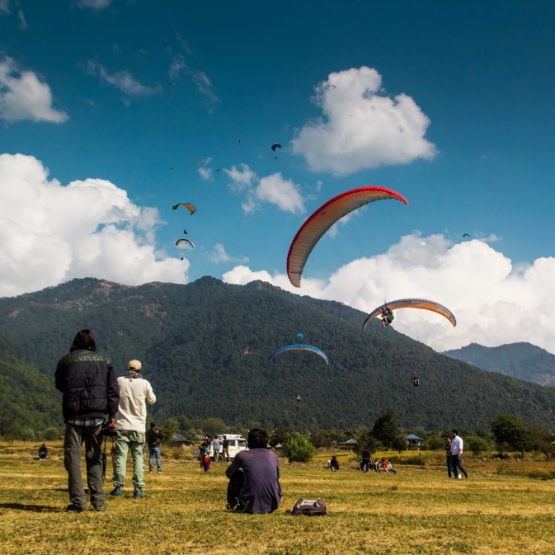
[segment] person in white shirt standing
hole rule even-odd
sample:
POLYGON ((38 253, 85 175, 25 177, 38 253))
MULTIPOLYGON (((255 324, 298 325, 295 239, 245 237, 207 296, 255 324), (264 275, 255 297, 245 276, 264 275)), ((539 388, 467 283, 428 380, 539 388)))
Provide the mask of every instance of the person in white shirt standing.
POLYGON ((146 429, 146 403, 153 405, 156 400, 151 384, 142 376, 142 364, 137 359, 129 362, 126 375, 117 379, 120 392, 119 407, 116 415, 117 425, 117 436, 115 444, 115 456, 116 454, 114 481, 114 489, 110 494, 114 496, 122 496, 126 471, 127 456, 130 449, 133 460, 133 472, 134 498, 143 498, 144 478, 144 452, 146 429))
POLYGON ((468 474, 462 465, 463 450, 464 444, 462 438, 458 435, 458 431, 455 429, 452 430, 451 455, 452 470, 455 474, 455 478, 461 479, 461 474, 457 471, 460 470, 465 476, 468 480, 468 474))

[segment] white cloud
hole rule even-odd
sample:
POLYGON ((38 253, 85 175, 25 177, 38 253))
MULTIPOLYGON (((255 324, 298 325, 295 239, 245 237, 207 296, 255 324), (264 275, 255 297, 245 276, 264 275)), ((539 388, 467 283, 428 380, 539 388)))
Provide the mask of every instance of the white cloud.
POLYGON ((208 257, 211 262, 218 264, 223 263, 234 262, 238 262, 245 263, 249 261, 248 257, 231 257, 225 250, 225 246, 221 243, 216 243, 212 252, 208 253, 208 257))
POLYGON ((67 121, 69 117, 66 112, 54 109, 52 105, 52 93, 47 83, 41 82, 34 72, 21 69, 11 58, 7 57, 0 63, 0 118, 10 122, 26 120, 60 123, 67 121))
POLYGON ((31 156, 2 154, 0 158, 0 193, 3 199, 0 210, 0 296, 11 296, 52 286, 73 278, 91 276, 134 285, 152 281, 186 283, 189 261, 157 256, 154 245, 155 228, 162 223, 155 208, 137 206, 130 201, 126 192, 108 181, 97 179, 76 180, 63 187, 57 180, 48 178, 48 172, 41 162, 31 156))
POLYGON ((302 289, 292 287, 285 274, 272 275, 264 271, 255 272, 241 264, 223 275, 223 279, 228 283, 244 284, 257 279, 269 282, 294 293, 338 301, 368 313, 386 299, 417 297, 434 300, 448 307, 455 314, 458 323, 455 329, 442 317, 424 310, 399 310, 392 327, 440 351, 461 347, 473 342, 488 346, 527 341, 555 353, 555 258, 539 258, 530 266, 519 266, 484 242, 475 240, 454 244, 441 235, 425 237, 415 234, 404 237, 384 254, 371 258, 360 258, 342 267, 332 274, 327 282, 304 278, 302 289))
POLYGON ((282 210, 297 214, 301 214, 305 211, 304 200, 299 191, 300 187, 291 180, 287 180, 282 177, 281 173, 277 173, 258 179, 256 173, 250 169, 248 165, 242 163, 238 169, 235 165, 230 169, 224 169, 225 173, 232 179, 230 186, 233 191, 239 193, 244 193, 246 197, 242 204, 243 211, 247 214, 257 210, 262 202, 273 204, 282 210))
POLYGON ((86 67, 87 72, 93 75, 97 75, 102 79, 127 95, 136 97, 145 96, 149 96, 160 93, 162 89, 159 84, 155 87, 149 87, 142 84, 135 79, 129 70, 124 70, 111 74, 106 69, 104 66, 90 59, 86 67))
POLYGON ((202 180, 207 181, 211 181, 213 178, 213 170, 208 166, 212 160, 211 156, 205 159, 200 161, 197 170, 202 180))
POLYGON ((24 30, 28 28, 28 25, 24 14, 22 10, 18 10, 18 16, 20 21, 19 28, 19 29, 24 30))
POLYGON ((10 1, 8 0, 0 0, 0 15, 5 15, 10 13, 10 1))
MULTIPOLYGON (((171 62, 169 70, 169 76, 172 81, 176 81, 180 75, 186 75, 190 76, 196 86, 198 91, 204 96, 206 106, 209 112, 212 113, 214 105, 220 101, 220 100, 213 90, 213 86, 211 81, 206 74, 202 71, 191 69, 186 62, 185 57, 181 54, 176 54, 171 62)), ((190 52, 190 51, 187 45, 187 51, 190 52)))
POLYGON ((364 67, 329 74, 328 80, 316 85, 314 102, 322 109, 322 117, 308 123, 300 130, 292 142, 294 153, 304 155, 312 171, 327 171, 337 175, 345 175, 363 169, 395 164, 406 164, 420 158, 431 159, 436 155, 436 147, 424 138, 430 121, 409 95, 401 94, 392 97, 383 92, 381 75, 375 69, 364 67))
POLYGON ((88 8, 92 9, 99 10, 109 7, 113 0, 78 0, 77 5, 82 8, 88 8))

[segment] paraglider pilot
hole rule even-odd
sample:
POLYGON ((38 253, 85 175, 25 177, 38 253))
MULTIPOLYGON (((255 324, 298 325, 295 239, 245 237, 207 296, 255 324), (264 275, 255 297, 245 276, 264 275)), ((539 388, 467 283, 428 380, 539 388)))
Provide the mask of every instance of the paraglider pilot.
POLYGON ((419 381, 419 377, 417 376, 413 376, 412 381, 414 386, 418 386, 420 385, 419 381))
POLYGON ((386 327, 390 325, 394 319, 394 317, 393 313, 389 308, 385 308, 382 312, 381 315, 381 319, 382 327, 386 327))

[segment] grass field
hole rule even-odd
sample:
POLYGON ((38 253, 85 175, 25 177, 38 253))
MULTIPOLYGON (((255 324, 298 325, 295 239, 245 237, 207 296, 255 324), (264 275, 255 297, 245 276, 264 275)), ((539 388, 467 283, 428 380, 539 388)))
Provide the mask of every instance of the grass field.
POLYGON ((357 472, 357 461, 346 455, 341 456, 341 471, 333 474, 322 467, 327 454, 322 454, 311 464, 281 464, 283 499, 280 509, 272 515, 248 515, 225 512, 225 463, 218 463, 205 475, 193 460, 163 460, 163 474, 146 474, 145 499, 133 500, 130 479, 124 498, 108 499, 111 508, 105 513, 72 514, 63 512, 67 504, 66 477, 59 444, 48 461, 38 462, 34 445, 0 445, 0 553, 19 554, 54 553, 77 554, 264 553, 268 554, 351 553, 395 554, 400 553, 506 553, 555 554, 555 481, 545 481, 529 476, 534 472, 555 472, 555 464, 538 461, 509 461, 500 466, 495 462, 467 460, 465 465, 470 473, 470 480, 448 480, 439 458, 437 465, 418 466, 398 465, 396 475, 357 472), (310 498, 321 497, 327 502, 329 514, 324 517, 295 517, 284 514, 301 497, 310 498))

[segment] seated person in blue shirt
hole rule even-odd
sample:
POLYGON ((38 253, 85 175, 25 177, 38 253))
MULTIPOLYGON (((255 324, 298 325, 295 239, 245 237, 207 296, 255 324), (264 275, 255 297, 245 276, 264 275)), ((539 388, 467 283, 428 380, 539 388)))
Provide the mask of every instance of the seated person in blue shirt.
POLYGON ((279 464, 277 455, 268 448, 268 436, 265 430, 255 428, 249 432, 247 442, 248 450, 239 452, 226 471, 226 475, 230 480, 227 493, 228 509, 249 513, 264 514, 273 512, 279 507, 281 496, 281 487, 279 481, 279 464))
POLYGON ((45 444, 44 444, 39 448, 38 452, 39 460, 45 460, 47 456, 48 452, 48 450, 45 444))

